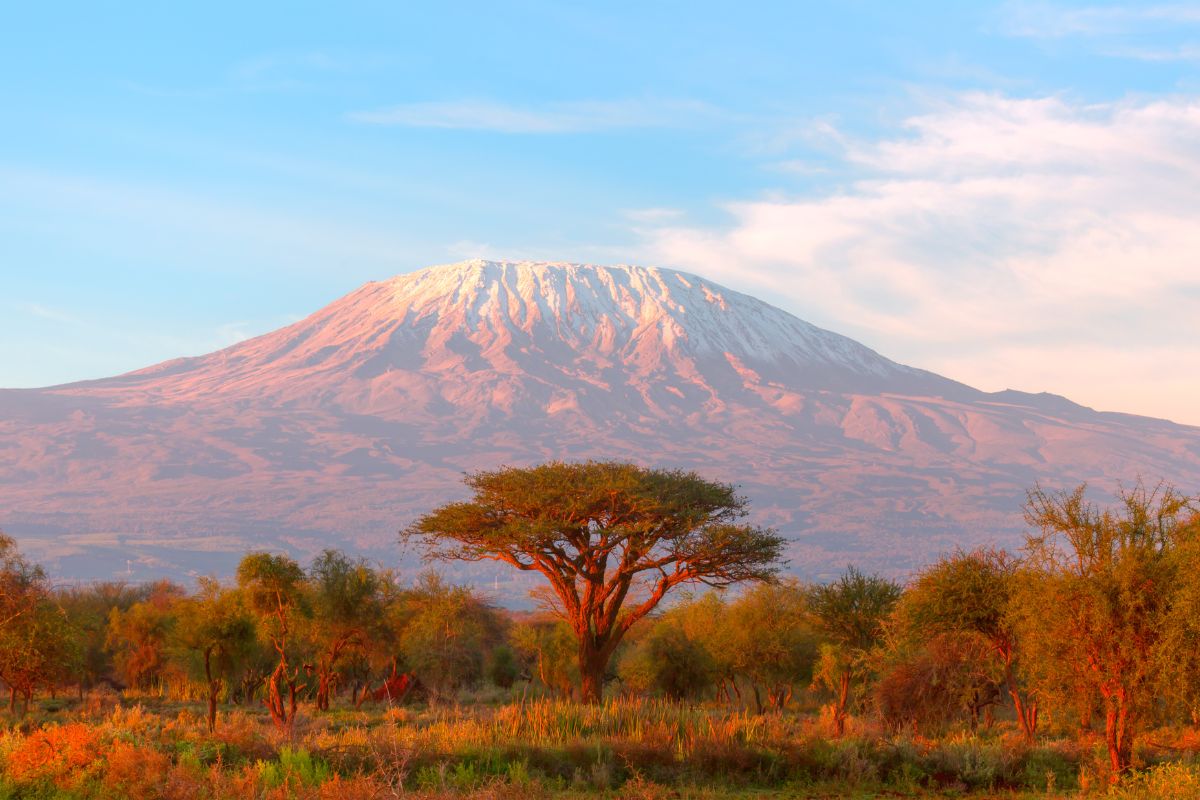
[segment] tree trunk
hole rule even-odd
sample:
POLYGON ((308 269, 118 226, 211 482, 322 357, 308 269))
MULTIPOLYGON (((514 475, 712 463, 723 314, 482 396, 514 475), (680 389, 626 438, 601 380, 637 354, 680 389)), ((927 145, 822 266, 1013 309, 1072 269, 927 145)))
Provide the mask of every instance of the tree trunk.
POLYGON ((207 724, 209 733, 215 732, 215 726, 217 715, 219 684, 216 685, 210 684, 208 699, 208 707, 207 724))
POLYGON ((286 673, 286 661, 281 660, 267 680, 267 695, 265 703, 276 726, 282 729, 287 727, 288 723, 287 709, 284 703, 281 685, 286 673))
POLYGON ((1106 722, 1105 739, 1112 772, 1109 780, 1116 784, 1132 765, 1132 721, 1123 689, 1105 697, 1105 710, 1106 722))
POLYGON ((1079 714, 1079 729, 1082 734, 1089 734, 1092 730, 1092 720, 1095 710, 1092 696, 1089 692, 1086 697, 1080 701, 1078 710, 1079 714))
POLYGON ((297 669, 293 674, 288 681, 290 700, 288 723, 290 728, 295 719, 297 710, 299 693, 305 688, 304 685, 297 685, 299 671, 297 669))
POLYGON ((834 734, 837 739, 845 734, 847 712, 849 697, 851 674, 849 670, 844 670, 840 676, 838 690, 834 708, 834 734))
POLYGON ((590 657, 582 657, 580 665, 581 685, 581 699, 583 703, 595 704, 601 702, 603 691, 603 682, 606 663, 594 655, 590 657))
POLYGON ((17 695, 17 689, 10 685, 9 690, 10 697, 9 702, 9 713, 15 715, 16 711, 17 695))
POLYGON ((322 668, 318 678, 318 685, 316 697, 316 703, 318 710, 325 711, 329 709, 329 701, 331 685, 331 671, 322 668))
POLYGON ((1005 678, 1006 686, 1012 700, 1015 713, 1027 743, 1033 744, 1036 738, 1037 718, 1037 702, 1022 697, 1010 664, 1006 664, 1005 678))
POLYGON ((204 650, 204 662, 206 678, 208 683, 208 705, 207 726, 210 734, 214 732, 217 712, 217 701, 220 689, 220 681, 214 680, 211 668, 211 656, 213 648, 210 646, 204 650))
POLYGON ((618 641, 616 637, 610 638, 598 646, 593 636, 586 634, 580 637, 579 648, 579 666, 581 679, 580 692, 582 702, 590 704, 598 703, 603 699, 604 679, 610 657, 618 641))

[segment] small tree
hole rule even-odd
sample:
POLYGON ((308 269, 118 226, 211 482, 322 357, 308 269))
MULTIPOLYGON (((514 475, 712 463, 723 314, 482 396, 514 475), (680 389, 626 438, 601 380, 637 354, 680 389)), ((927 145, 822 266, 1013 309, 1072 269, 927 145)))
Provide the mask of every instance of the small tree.
POLYGON ((706 481, 693 473, 645 469, 632 464, 611 462, 553 463, 531 468, 508 468, 471 474, 465 481, 475 494, 471 501, 446 505, 419 519, 401 535, 405 540, 421 540, 431 558, 468 561, 499 560, 520 570, 540 572, 549 583, 559 611, 575 633, 584 700, 598 701, 609 660, 629 628, 656 607, 669 590, 682 584, 698 582, 721 586, 745 580, 772 579, 785 541, 772 532, 736 523, 745 513, 746 502, 731 486, 706 481))
POLYGON ((1019 563, 1003 550, 982 549, 969 553, 959 553, 941 560, 921 573, 901 601, 905 621, 915 629, 910 634, 928 639, 940 635, 979 637, 996 660, 1000 680, 1011 698, 1016 716, 1027 741, 1032 743, 1037 727, 1038 703, 1026 694, 1020 681, 1017 632, 1014 623, 1012 603, 1015 582, 1021 578, 1019 563))
POLYGON ((872 687, 872 697, 881 721, 898 729, 903 725, 928 729, 948 723, 964 712, 969 714, 973 730, 977 726, 980 713, 1000 696, 1000 685, 990 662, 994 657, 983 638, 973 633, 948 632, 936 633, 907 629, 898 640, 889 642, 872 687))
POLYGON ((87 691, 99 682, 112 680, 115 670, 112 654, 106 646, 109 618, 113 609, 123 612, 148 596, 147 590, 132 588, 118 582, 109 582, 62 588, 55 593, 55 601, 65 612, 75 633, 78 658, 74 665, 74 676, 81 700, 87 691))
POLYGON ((1023 600, 1023 621, 1047 647, 1046 659, 1060 664, 1059 676, 1080 694, 1097 692, 1103 702, 1105 737, 1113 782, 1131 767, 1133 741, 1153 705, 1165 678, 1159 668, 1175 639, 1171 634, 1174 608, 1183 587, 1196 576, 1181 570, 1177 554, 1200 536, 1200 520, 1190 499, 1169 488, 1148 489, 1141 484, 1121 494, 1118 509, 1101 509, 1086 499, 1084 485, 1071 492, 1046 492, 1039 487, 1030 492, 1026 508, 1026 520, 1039 531, 1028 535, 1026 547, 1032 567, 1041 574, 1023 600))
POLYGON ((756 586, 728 604, 723 615, 714 621, 711 635, 716 636, 733 673, 749 681, 757 713, 764 711, 762 689, 766 689, 766 706, 775 711, 782 711, 790 701, 797 684, 805 685, 811 682, 819 644, 808 607, 807 590, 797 580, 786 580, 779 583, 756 586))
POLYGON ((32 613, 38 603, 48 592, 48 583, 44 572, 40 566, 29 563, 19 552, 15 541, 0 530, 0 630, 4 630, 24 616, 32 613))
POLYGON ((237 582, 245 594, 247 605, 258 618, 263 635, 268 640, 278 656, 277 666, 267 679, 267 696, 265 703, 276 725, 281 728, 288 728, 294 722, 299 693, 303 686, 298 683, 300 668, 289 668, 290 639, 297 622, 296 617, 304 611, 303 587, 304 573, 297 563, 287 556, 259 552, 246 555, 239 564, 237 571, 237 582), (283 697, 287 688, 287 702, 283 697))
POLYGON ((884 623, 902 593, 898 585, 879 576, 866 576, 851 566, 844 575, 832 583, 813 587, 809 596, 809 605, 821 631, 829 641, 821 647, 815 679, 834 693, 833 718, 835 735, 841 737, 845 732, 845 723, 854 683, 866 670, 868 653, 881 639, 884 623))
POLYGON ((315 559, 309 570, 310 597, 313 611, 308 633, 317 654, 316 670, 318 683, 316 701, 318 709, 327 711, 333 682, 339 663, 347 653, 363 653, 370 641, 378 636, 383 622, 379 575, 363 560, 353 560, 334 550, 326 550, 315 559))
POLYGON ((177 630, 180 645, 187 650, 200 655, 207 694, 207 726, 210 733, 215 730, 219 697, 235 667, 254 647, 255 633, 253 621, 236 592, 225 589, 214 579, 201 578, 198 596, 181 602, 179 612, 180 620, 177 630))
POLYGON ((23 711, 27 709, 37 686, 54 686, 77 660, 76 638, 61 608, 53 601, 48 580, 40 566, 30 564, 18 551, 14 541, 0 532, 0 679, 8 686, 10 711, 15 712, 17 699, 21 698, 23 711))
POLYGON ((182 588, 167 582, 160 582, 153 587, 146 598, 124 609, 115 606, 110 610, 105 642, 105 647, 112 655, 117 672, 127 686, 142 690, 163 686, 178 665, 169 663, 167 650, 177 622, 177 607, 184 594, 182 588))
POLYGON ((500 623, 494 610, 467 587, 449 585, 434 573, 425 573, 411 590, 405 592, 401 602, 403 606, 403 623, 399 633, 399 648, 406 665, 437 698, 446 698, 459 689, 477 685, 483 676, 485 653, 500 639, 500 623))
POLYGON ((674 700, 700 697, 719 677, 718 667, 702 643, 688 636, 678 620, 668 614, 656 620, 651 627, 638 637, 620 658, 618 673, 630 689, 642 692, 659 692, 674 700))

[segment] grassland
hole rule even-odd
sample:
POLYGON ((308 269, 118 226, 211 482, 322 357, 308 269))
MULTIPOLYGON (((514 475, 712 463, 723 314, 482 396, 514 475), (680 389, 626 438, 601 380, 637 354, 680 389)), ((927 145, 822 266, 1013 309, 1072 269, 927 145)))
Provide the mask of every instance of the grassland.
POLYGON ((12 720, 0 739, 0 798, 226 798, 553 797, 692 798, 1055 797, 1200 798, 1200 764, 1194 735, 1160 730, 1138 754, 1140 773, 1111 790, 1097 769, 1102 749, 1095 741, 1050 738, 1028 748, 1007 724, 977 735, 963 730, 928 739, 857 727, 841 741, 827 738, 820 718, 804 714, 757 715, 714 706, 699 707, 644 700, 611 700, 596 707, 551 700, 423 707, 379 707, 301 715, 292 731, 279 731, 257 707, 223 713, 212 735, 205 730, 202 706, 154 699, 95 695, 87 701, 45 700, 24 720, 12 720))

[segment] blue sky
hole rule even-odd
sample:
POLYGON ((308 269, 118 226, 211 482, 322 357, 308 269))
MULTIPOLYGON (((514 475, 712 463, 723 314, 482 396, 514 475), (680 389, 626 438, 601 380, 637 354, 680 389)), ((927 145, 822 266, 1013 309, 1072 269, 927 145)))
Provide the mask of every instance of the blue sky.
POLYGON ((990 389, 1049 390, 1096 407, 1200 421, 1200 212, 1200 4, 901 3, 465 3, 421 9, 397 4, 212 4, 30 4, 7 8, 0 53, 0 386, 33 386, 113 374, 175 356, 202 353, 288 323, 368 280, 472 256, 647 263, 689 269, 770 300, 816 323, 855 337, 886 355, 990 389))

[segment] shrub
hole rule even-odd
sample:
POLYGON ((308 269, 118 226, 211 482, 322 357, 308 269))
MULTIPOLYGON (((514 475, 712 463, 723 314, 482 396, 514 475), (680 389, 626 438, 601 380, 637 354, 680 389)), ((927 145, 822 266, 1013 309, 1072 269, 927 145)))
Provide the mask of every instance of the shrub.
POLYGON ((499 645, 491 652, 486 668, 487 678, 496 686, 506 689, 511 688, 517 679, 519 672, 519 668, 516 658, 512 649, 505 645, 499 645))
POLYGON ((170 760, 166 755, 154 749, 117 740, 107 750, 103 784, 114 796, 129 800, 147 800, 161 796, 160 788, 171 769, 170 760))
POLYGON ((1147 770, 1135 773, 1124 780, 1122 784, 1110 790, 1109 797, 1115 800, 1176 800, 1177 798, 1200 797, 1200 764, 1185 764, 1176 762, 1157 765, 1147 770))
POLYGON ((78 786, 98 771, 101 747, 97 732, 89 726, 81 723, 45 727, 25 737, 8 755, 5 764, 7 776, 17 784, 47 781, 63 789, 78 786))
POLYGON ((991 789, 996 787, 1002 777, 1010 773, 1013 762, 1012 753, 998 741, 986 741, 973 736, 961 736, 947 741, 929 753, 930 772, 942 783, 960 782, 970 789, 991 789))
POLYGON ((260 761, 256 764, 259 779, 264 786, 270 789, 286 786, 291 788, 300 787, 318 787, 330 778, 331 771, 327 763, 320 759, 315 758, 305 749, 285 746, 280 749, 277 761, 260 761))

